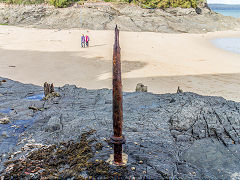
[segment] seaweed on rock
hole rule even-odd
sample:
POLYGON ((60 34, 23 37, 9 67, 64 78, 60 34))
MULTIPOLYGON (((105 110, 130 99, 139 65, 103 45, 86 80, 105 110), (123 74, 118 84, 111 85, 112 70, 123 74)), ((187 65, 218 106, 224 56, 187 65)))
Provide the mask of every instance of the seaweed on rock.
POLYGON ((127 173, 126 168, 112 168, 109 164, 102 160, 93 160, 94 155, 96 150, 102 150, 102 144, 93 140, 88 138, 96 131, 92 130, 82 134, 79 142, 70 141, 66 142, 62 142, 57 144, 44 147, 37 150, 29 153, 24 159, 20 159, 12 161, 5 162, 6 167, 5 171, 3 175, 5 180, 12 179, 64 179, 68 178, 81 179, 90 179, 97 178, 110 179, 115 178, 120 179, 124 178, 125 174, 127 173))

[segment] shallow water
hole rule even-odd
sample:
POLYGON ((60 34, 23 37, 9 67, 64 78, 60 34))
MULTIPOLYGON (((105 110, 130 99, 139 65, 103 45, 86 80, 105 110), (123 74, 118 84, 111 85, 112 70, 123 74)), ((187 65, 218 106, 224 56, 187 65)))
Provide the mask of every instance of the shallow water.
POLYGON ((238 18, 240 18, 240 10, 223 10, 215 9, 214 11, 221 14, 225 16, 230 16, 238 18))
MULTIPOLYGON (((25 131, 28 127, 32 126, 37 116, 34 116, 33 118, 26 120, 16 120, 7 124, 0 124, 0 154, 6 153, 11 151, 15 146, 18 140, 19 135, 25 131)), ((37 94, 39 95, 35 95, 27 97, 26 98, 26 99, 31 100, 42 100, 44 96, 44 94, 37 94)), ((0 109, 0 113, 7 115, 12 112, 11 108, 7 108, 3 109, 0 109)))
POLYGON ((228 4, 209 4, 209 6, 212 10, 225 16, 230 16, 238 18, 240 18, 240 5, 228 4))
MULTIPOLYGON (((29 127, 33 124, 37 116, 34 116, 33 118, 26 120, 16 120, 7 124, 0 124, 0 154, 6 153, 11 151, 15 146, 18 140, 19 135, 22 133, 29 127)), ((8 109, 0 110, 1 113, 8 115, 11 111, 11 109, 10 108, 6 108, 8 109)))
POLYGON ((31 100, 41 100, 45 97, 44 94, 37 94, 39 95, 35 95, 26 97, 26 99, 31 100))
POLYGON ((212 42, 215 46, 224 50, 240 54, 240 38, 220 38, 212 40, 212 42))

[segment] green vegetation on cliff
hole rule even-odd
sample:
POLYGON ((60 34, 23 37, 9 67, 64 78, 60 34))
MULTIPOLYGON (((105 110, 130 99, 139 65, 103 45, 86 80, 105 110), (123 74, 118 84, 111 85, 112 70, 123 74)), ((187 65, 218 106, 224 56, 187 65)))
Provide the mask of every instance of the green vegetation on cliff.
POLYGON ((12 4, 43 4, 44 2, 44 0, 0 0, 1 3, 12 4))
POLYGON ((201 3, 205 1, 203 0, 138 0, 140 4, 146 5, 147 6, 151 8, 159 8, 163 9, 171 7, 177 8, 175 7, 188 8, 195 8, 201 3))
POLYGON ((49 3, 54 6, 60 8, 68 7, 68 6, 72 4, 74 2, 71 0, 49 0, 49 3))
MULTIPOLYGON (((159 8, 163 9, 172 7, 177 8, 175 7, 188 8, 195 8, 202 4, 203 3, 207 1, 205 0, 103 0, 106 2, 117 2, 134 3, 139 5, 144 8, 159 8)), ((0 0, 0 2, 11 4, 36 4, 47 3, 59 8, 62 8, 67 7, 74 3, 75 2, 79 1, 83 2, 88 1, 92 1, 90 0, 46 0, 48 1, 42 0, 0 0)))

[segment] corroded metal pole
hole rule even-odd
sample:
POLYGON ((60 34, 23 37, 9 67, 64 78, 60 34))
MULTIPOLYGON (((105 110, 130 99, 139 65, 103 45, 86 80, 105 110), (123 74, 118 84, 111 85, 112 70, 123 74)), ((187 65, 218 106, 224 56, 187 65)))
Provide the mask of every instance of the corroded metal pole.
POLYGON ((114 135, 111 137, 111 141, 114 145, 114 164, 119 165, 123 164, 122 157, 122 145, 125 141, 124 137, 122 134, 123 115, 122 96, 122 91, 121 70, 120 50, 119 41, 119 30, 116 25, 115 32, 115 41, 113 51, 113 125, 114 135))
POLYGON ((46 98, 47 96, 48 95, 54 92, 54 87, 52 82, 52 84, 48 84, 46 81, 44 84, 44 94, 46 98))

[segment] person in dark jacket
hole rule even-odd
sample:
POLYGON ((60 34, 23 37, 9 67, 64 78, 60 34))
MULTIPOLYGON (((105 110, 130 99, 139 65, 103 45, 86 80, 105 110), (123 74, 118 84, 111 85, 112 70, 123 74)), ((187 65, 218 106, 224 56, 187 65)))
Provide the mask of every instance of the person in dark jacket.
POLYGON ((85 38, 84 34, 82 34, 81 39, 81 47, 83 48, 84 47, 85 49, 85 38))

